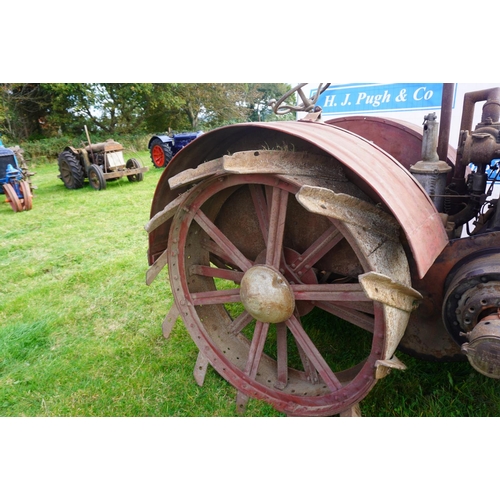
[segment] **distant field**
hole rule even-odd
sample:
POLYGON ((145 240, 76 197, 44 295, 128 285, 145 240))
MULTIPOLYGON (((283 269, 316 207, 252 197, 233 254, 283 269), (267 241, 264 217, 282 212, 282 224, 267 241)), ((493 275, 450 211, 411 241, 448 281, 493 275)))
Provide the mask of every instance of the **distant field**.
MULTIPOLYGON (((0 219, 0 416, 236 416, 235 390, 210 367, 203 387, 198 386, 192 376, 197 350, 182 323, 178 321, 169 340, 162 338, 161 324, 173 301, 165 269, 150 287, 145 285, 147 235, 143 228, 148 219, 152 197, 162 171, 152 167, 147 151, 136 154, 149 169, 142 182, 132 183, 125 179, 108 183, 107 190, 98 192, 88 186, 76 191, 67 190, 59 179, 56 162, 35 167, 34 184, 38 186, 33 211, 14 213, 1 195, 0 219)), ((405 372, 394 372, 377 384, 361 405, 364 416, 500 416, 499 382, 480 376, 466 363, 433 363, 420 361, 400 353, 398 357, 409 367, 405 372)), ((271 407, 261 401, 250 401, 246 416, 282 416, 271 407)))

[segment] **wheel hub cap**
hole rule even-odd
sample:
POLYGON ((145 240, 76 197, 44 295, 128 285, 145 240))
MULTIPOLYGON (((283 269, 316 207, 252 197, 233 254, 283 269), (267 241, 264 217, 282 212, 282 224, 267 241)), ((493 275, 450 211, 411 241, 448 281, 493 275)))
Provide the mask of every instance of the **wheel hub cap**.
POLYGON ((295 307, 295 301, 293 293, 287 281, 283 275, 269 266, 263 265, 257 265, 249 269, 244 275, 241 282, 240 294, 241 300, 246 311, 256 320, 268 323, 278 323, 286 321, 293 314, 295 307))

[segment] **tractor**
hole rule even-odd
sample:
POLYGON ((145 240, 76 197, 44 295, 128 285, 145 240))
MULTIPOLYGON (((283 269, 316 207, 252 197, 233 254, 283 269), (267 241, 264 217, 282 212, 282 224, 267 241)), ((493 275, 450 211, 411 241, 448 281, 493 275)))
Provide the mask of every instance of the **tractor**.
POLYGON ((166 167, 174 155, 178 152, 185 146, 204 133, 201 131, 196 132, 186 132, 169 135, 167 134, 161 134, 155 135, 149 140, 148 147, 153 165, 157 168, 162 168, 166 167))
POLYGON ((123 155, 123 146, 112 139, 100 143, 92 144, 86 125, 85 128, 88 143, 81 148, 67 147, 58 156, 59 176, 67 189, 81 189, 84 185, 84 180, 87 178, 91 187, 96 190, 105 190, 108 180, 115 180, 126 176, 130 182, 138 182, 143 180, 143 175, 148 169, 142 166, 138 159, 131 158, 125 162, 123 155))
POLYGON ((465 94, 458 150, 448 145, 454 84, 444 84, 439 125, 433 112, 425 116, 423 127, 371 115, 336 118, 323 123, 317 101, 329 84, 320 87, 312 97, 304 96, 302 83, 291 90, 299 92, 303 102, 296 106, 282 105, 289 93, 272 105, 277 115, 296 110, 306 115, 300 120, 235 124, 208 132, 177 154, 163 172, 152 200, 150 221, 145 226, 149 239, 147 285, 166 267, 174 302, 163 323, 163 335, 168 339, 176 319, 180 317, 199 351, 194 370, 195 381, 202 386, 209 365, 237 390, 237 411, 243 413, 249 398, 260 399, 289 416, 359 416, 360 404, 377 382, 394 370, 406 369, 395 354, 397 350, 429 361, 468 361, 477 372, 489 378, 500 379, 500 206, 491 189, 498 176, 487 178, 500 154, 500 87, 465 94), (483 101, 482 120, 473 128, 474 106, 483 101))
POLYGON ((22 156, 22 151, 19 147, 11 148, 6 148, 0 139, 0 193, 5 194, 5 201, 9 203, 14 212, 27 211, 32 209, 33 203, 32 187, 30 181, 31 172, 29 172, 22 156))

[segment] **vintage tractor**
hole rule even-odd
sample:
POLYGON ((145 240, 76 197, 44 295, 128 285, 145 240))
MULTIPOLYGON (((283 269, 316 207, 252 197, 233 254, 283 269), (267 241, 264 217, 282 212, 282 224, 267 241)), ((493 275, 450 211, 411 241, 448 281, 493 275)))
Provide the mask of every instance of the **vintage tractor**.
POLYGON ((157 168, 164 168, 171 161, 172 157, 184 147, 198 137, 203 134, 202 130, 197 132, 187 132, 170 135, 156 135, 152 137, 149 142, 148 147, 153 165, 157 168))
POLYGON ((125 162, 123 155, 123 145, 111 139, 101 143, 92 144, 90 138, 87 127, 85 127, 88 143, 79 149, 69 146, 59 155, 58 161, 60 177, 67 189, 79 189, 83 187, 85 178, 88 178, 89 184, 96 190, 106 189, 107 180, 115 180, 126 176, 130 182, 143 181, 143 175, 148 169, 142 166, 138 159, 131 158, 125 162))
POLYGON ((29 172, 22 158, 22 152, 19 147, 13 148, 6 148, 0 139, 0 193, 5 194, 5 201, 9 203, 14 212, 19 212, 25 210, 31 210, 33 205, 32 187, 30 181, 31 172, 29 172), (18 155, 22 162, 18 161, 18 155))
POLYGON ((201 386, 209 364, 238 391, 237 408, 243 412, 248 398, 262 399, 289 416, 359 415, 359 403, 390 370, 406 368, 395 356, 396 349, 429 360, 466 360, 484 376, 500 379, 500 208, 497 199, 488 199, 486 171, 492 160, 500 157, 500 88, 465 94, 458 151, 448 145, 454 84, 444 84, 439 133, 435 114, 426 115, 423 130, 410 124, 371 116, 340 118, 323 123, 315 103, 324 86, 310 99, 300 92, 302 105, 282 107, 283 97, 275 105, 275 112, 302 110, 309 113, 303 120, 237 124, 210 131, 176 155, 160 179, 151 205, 151 219, 145 228, 149 234, 147 284, 166 266, 175 302, 162 325, 167 338, 177 317, 181 317, 199 352, 193 376, 201 386), (481 123, 472 129, 474 103, 485 101, 481 123))

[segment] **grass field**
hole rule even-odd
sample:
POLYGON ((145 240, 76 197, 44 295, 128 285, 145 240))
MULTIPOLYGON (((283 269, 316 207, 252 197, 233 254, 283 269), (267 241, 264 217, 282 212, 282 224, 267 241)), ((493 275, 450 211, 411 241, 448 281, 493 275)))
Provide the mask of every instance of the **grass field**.
MULTIPOLYGON (((191 376, 198 351, 179 320, 168 341, 161 334, 161 324, 173 301, 165 270, 149 287, 145 285, 147 235, 143 228, 148 219, 152 197, 162 171, 152 168, 148 152, 136 153, 150 169, 139 184, 125 179, 109 183, 106 190, 98 192, 87 186, 77 191, 67 190, 59 179, 56 162, 35 167, 34 183, 38 187, 31 212, 14 213, 1 195, 0 219, 0 416, 236 416, 235 390, 210 367, 203 388, 197 385, 191 376)), ((361 405, 364 416, 500 416, 499 382, 480 376, 466 363, 430 363, 397 354, 409 368, 404 372, 394 372, 377 384, 361 405)), ((250 400, 246 416, 282 416, 264 402, 250 400)))

